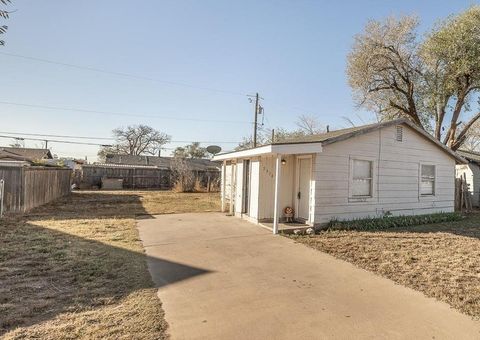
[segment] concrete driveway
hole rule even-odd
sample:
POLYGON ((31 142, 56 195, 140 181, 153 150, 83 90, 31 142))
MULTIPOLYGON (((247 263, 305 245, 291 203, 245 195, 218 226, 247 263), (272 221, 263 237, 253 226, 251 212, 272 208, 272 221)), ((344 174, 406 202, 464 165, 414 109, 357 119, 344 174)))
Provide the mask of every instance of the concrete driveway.
POLYGON ((347 263, 283 237, 271 235, 269 231, 239 219, 216 213, 163 215, 138 221, 140 234, 147 252, 149 267, 165 311, 172 339, 401 339, 480 339, 480 324, 442 303, 347 263))

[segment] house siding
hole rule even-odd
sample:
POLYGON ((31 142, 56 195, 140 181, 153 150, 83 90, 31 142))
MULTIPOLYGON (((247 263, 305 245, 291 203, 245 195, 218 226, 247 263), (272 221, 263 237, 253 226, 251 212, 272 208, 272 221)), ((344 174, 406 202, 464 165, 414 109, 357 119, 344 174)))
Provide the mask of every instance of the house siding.
MULTIPOLYGON (((275 168, 276 156, 265 156, 260 158, 259 169, 259 180, 260 186, 259 195, 258 220, 273 219, 274 209, 275 168)), ((280 183, 280 188, 279 207, 282 211, 286 206, 294 207, 294 194, 295 186, 294 182, 295 166, 295 156, 291 155, 287 155, 282 158, 286 161, 286 164, 282 165, 280 183)), ((279 216, 283 217, 283 210, 279 216)))
POLYGON ((322 152, 316 154, 313 173, 315 193, 314 198, 314 224, 324 224, 333 219, 347 220, 356 218, 373 217, 383 216, 387 212, 397 215, 426 214, 437 212, 449 212, 454 211, 455 169, 455 160, 439 148, 409 127, 404 124, 403 141, 399 142, 395 140, 396 132, 396 126, 386 127, 378 130, 329 145, 325 145, 322 152), (372 198, 362 201, 353 201, 349 197, 350 173, 350 159, 356 157, 371 159, 374 163, 374 173, 372 198), (420 196, 419 187, 420 163, 436 165, 435 195, 427 197, 420 196))
POLYGON ((464 174, 472 199, 472 205, 478 207, 480 202, 480 168, 477 164, 473 163, 468 164, 456 165, 456 177, 463 177, 464 174))

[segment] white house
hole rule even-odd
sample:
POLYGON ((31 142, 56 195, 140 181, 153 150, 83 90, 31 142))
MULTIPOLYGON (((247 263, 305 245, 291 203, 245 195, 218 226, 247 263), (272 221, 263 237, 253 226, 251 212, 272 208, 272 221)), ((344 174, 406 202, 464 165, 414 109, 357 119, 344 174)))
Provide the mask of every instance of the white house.
POLYGON ((480 206, 480 153, 464 150, 458 150, 457 153, 459 154, 469 162, 466 164, 461 164, 457 165, 456 169, 456 173, 457 177, 465 177, 472 199, 472 205, 476 207, 480 206))
POLYGON ((404 119, 333 131, 300 139, 217 155, 213 158, 222 162, 222 210, 225 211, 228 205, 231 213, 256 223, 273 222, 273 232, 277 233, 286 207, 293 207, 295 220, 313 226, 325 224, 333 219, 346 220, 368 217, 379 217, 387 214, 398 215, 424 214, 454 211, 455 165, 467 163, 464 159, 409 121, 404 119))

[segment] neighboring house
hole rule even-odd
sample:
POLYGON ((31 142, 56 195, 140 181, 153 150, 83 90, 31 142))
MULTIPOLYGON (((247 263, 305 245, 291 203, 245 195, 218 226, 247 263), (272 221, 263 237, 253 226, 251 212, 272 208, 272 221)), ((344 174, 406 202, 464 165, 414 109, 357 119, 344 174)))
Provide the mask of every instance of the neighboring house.
POLYGON ((12 154, 18 156, 23 157, 28 160, 37 161, 50 159, 54 159, 49 149, 28 148, 6 147, 0 147, 0 151, 1 151, 12 154))
MULTIPOLYGON (((141 166, 155 166, 164 169, 171 169, 174 161, 174 157, 161 157, 155 156, 133 155, 109 154, 106 157, 106 164, 140 165, 141 166)), ((186 158, 185 160, 187 165, 190 170, 195 171, 219 171, 221 163, 217 162, 214 162, 209 159, 196 159, 186 158)))
POLYGON ((278 232, 278 222, 283 220, 285 207, 294 207, 295 220, 314 226, 320 226, 334 219, 345 220, 393 215, 407 215, 454 211, 455 175, 455 165, 466 163, 464 159, 409 121, 404 119, 328 132, 250 149, 217 155, 214 160, 222 161, 222 211, 229 204, 231 213, 255 222, 273 222, 273 232, 278 232))
POLYGON ((478 207, 480 203, 480 153, 464 150, 458 150, 457 153, 467 160, 469 164, 460 164, 456 166, 456 176, 461 177, 465 176, 466 181, 472 198, 472 205, 478 207))
POLYGON ((29 165, 33 163, 33 160, 30 159, 10 152, 4 151, 0 149, 0 166, 25 166, 29 165))

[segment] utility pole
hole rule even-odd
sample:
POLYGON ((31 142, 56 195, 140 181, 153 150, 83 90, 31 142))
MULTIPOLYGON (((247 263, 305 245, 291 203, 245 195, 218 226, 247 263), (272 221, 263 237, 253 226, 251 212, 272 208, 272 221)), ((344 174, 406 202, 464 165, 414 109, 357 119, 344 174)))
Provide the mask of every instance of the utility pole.
POLYGON ((48 140, 45 140, 45 149, 48 149, 48 140))
POLYGON ((257 130, 258 126, 257 121, 258 114, 259 100, 259 95, 257 91, 255 98, 255 108, 254 125, 254 129, 253 142, 253 146, 256 147, 257 145, 257 130))
MULTIPOLYGON (((255 96, 251 95, 247 95, 248 98, 249 96, 249 101, 253 103, 252 97, 255 97, 254 103, 255 101, 254 120, 254 125, 253 142, 253 146, 256 147, 257 145, 257 140, 258 120, 258 115, 263 113, 263 108, 260 104, 260 100, 263 100, 263 98, 259 96, 259 93, 256 93, 255 96)), ((263 126, 263 121, 262 124, 263 126)))

